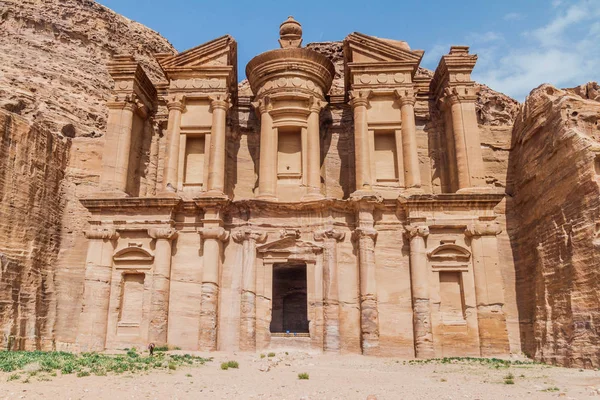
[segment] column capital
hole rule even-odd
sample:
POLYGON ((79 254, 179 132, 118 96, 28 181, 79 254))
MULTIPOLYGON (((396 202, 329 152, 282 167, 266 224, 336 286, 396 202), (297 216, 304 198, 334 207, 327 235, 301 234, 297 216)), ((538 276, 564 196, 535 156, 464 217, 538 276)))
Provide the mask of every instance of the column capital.
POLYGON ((465 230, 465 235, 468 237, 492 236, 496 236, 502 232, 500 225, 496 222, 484 222, 478 221, 469 224, 465 230))
POLYGON ((118 239, 120 236, 118 232, 113 228, 91 228, 91 229, 84 231, 84 235, 85 235, 87 239, 102 239, 111 240, 118 239))
POLYGON ((224 229, 225 228, 219 227, 207 227, 203 228, 199 228, 198 232, 203 240, 210 239, 215 239, 223 242, 229 240, 229 232, 224 229))
POLYGON ((264 96, 264 97, 257 101, 251 103, 253 107, 257 110, 260 115, 270 112, 273 108, 272 99, 268 96, 264 96))
POLYGON ((416 237, 421 237, 426 238, 429 234, 429 227, 425 225, 409 225, 405 226, 405 232, 406 236, 410 239, 412 239, 416 237))
POLYGON ((416 102, 416 95, 414 89, 411 87, 407 87, 403 88, 395 89, 394 94, 398 103, 399 101, 400 106, 409 105, 414 105, 416 102))
POLYGON ((314 239, 317 241, 324 241, 327 239, 332 239, 338 242, 344 240, 345 236, 345 232, 330 227, 322 230, 318 230, 314 232, 314 239))
POLYGON ((452 86, 444 88, 442 99, 441 97, 442 102, 446 102, 450 105, 467 102, 475 102, 477 99, 477 92, 475 86, 470 86, 463 85, 459 86, 452 86))
POLYGON ((210 104, 212 110, 219 109, 228 110, 231 106, 230 97, 229 93, 222 93, 218 94, 214 94, 209 96, 210 104))
POLYGON ((350 104, 354 110, 355 107, 363 106, 368 107, 369 103, 369 99, 372 93, 372 90, 349 90, 350 104))
POLYGON ((376 229, 368 227, 357 227, 353 232, 352 236, 352 240, 355 241, 359 240, 359 239, 367 237, 375 241, 378 235, 378 231, 376 229))
POLYGON ((176 230, 170 227, 158 227, 156 228, 149 228, 148 230, 148 234, 151 238, 156 239, 165 239, 169 240, 177 238, 177 234, 178 234, 176 230))
POLYGON ((309 105, 309 111, 312 113, 320 113, 320 111, 324 108, 327 103, 317 98, 318 97, 311 96, 308 103, 309 105))
POLYGON ((268 233, 250 229, 247 227, 239 230, 234 231, 231 235, 232 239, 237 242, 240 243, 247 240, 252 240, 258 243, 264 243, 268 237, 268 233))
POLYGON ((106 104, 109 109, 123 110, 127 110, 133 112, 137 110, 139 106, 143 106, 143 104, 136 94, 128 94, 126 95, 117 95, 113 97, 112 101, 108 101, 106 104))
POLYGON ((167 109, 170 111, 175 110, 182 112, 183 111, 185 107, 184 102, 185 104, 185 97, 181 95, 172 95, 165 98, 166 100, 167 109))

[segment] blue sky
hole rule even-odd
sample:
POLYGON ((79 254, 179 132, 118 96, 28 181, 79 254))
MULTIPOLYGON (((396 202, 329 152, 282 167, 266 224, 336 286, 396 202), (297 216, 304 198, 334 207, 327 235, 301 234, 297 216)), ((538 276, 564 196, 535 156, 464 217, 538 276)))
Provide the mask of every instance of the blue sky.
POLYGON ((407 41, 412 48, 426 50, 422 65, 433 70, 442 55, 454 44, 471 45, 471 52, 480 56, 472 78, 522 101, 531 89, 545 82, 561 87, 575 86, 591 80, 600 80, 600 0, 442 0, 418 1, 384 0, 380 1, 330 0, 229 1, 219 0, 97 0, 102 4, 131 19, 140 22, 164 35, 180 52, 225 34, 231 34, 238 43, 239 76, 243 78, 245 66, 250 59, 260 53, 277 47, 279 24, 291 14, 303 25, 304 43, 341 40, 351 32, 356 31, 375 36, 407 41))

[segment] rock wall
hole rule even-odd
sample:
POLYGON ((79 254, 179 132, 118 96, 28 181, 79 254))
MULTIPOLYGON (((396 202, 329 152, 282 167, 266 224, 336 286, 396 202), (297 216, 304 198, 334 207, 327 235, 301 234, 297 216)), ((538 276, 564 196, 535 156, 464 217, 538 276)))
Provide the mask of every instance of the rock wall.
MULTIPOLYGON (((35 335, 45 335, 41 343, 56 339, 57 343, 74 341, 78 311, 81 301, 87 242, 82 233, 87 226, 88 214, 79 202, 79 198, 95 191, 101 169, 107 113, 105 105, 113 84, 105 65, 113 54, 134 54, 155 83, 164 78, 152 54, 158 52, 175 52, 171 44, 157 33, 90 0, 0 0, 0 108, 16 114, 23 123, 33 124, 32 129, 42 129, 57 140, 61 137, 71 137, 71 149, 64 171, 61 193, 64 210, 58 217, 55 228, 60 232, 59 238, 42 253, 51 263, 56 287, 30 282, 52 305, 52 321, 48 321, 51 330, 36 331, 35 335)), ((7 332, 12 329, 6 321, 17 318, 11 310, 4 312, 9 317, 0 319, 0 330, 7 332)), ((25 279, 28 270, 11 267, 16 280, 25 279)), ((47 158, 48 168, 53 168, 61 159, 47 158)), ((43 313, 30 312, 28 318, 44 318, 43 313)), ((28 249, 28 241, 22 240, 20 249, 28 249)), ((23 182, 34 186, 34 180, 23 182)), ((27 127, 17 132, 28 132, 27 127)))
POLYGON ((600 338, 598 334, 600 313, 600 271, 597 267, 600 254, 598 238, 600 211, 600 103, 597 99, 598 87, 595 83, 567 91, 544 85, 534 90, 522 106, 514 128, 512 148, 509 160, 508 188, 509 202, 507 218, 516 271, 516 295, 519 308, 521 340, 524 352, 537 360, 569 366, 588 367, 600 367, 600 338))
POLYGON ((32 126, 21 118, 4 111, 0 111, 0 201, 0 349, 51 349, 56 302, 54 276, 58 252, 61 242, 61 221, 64 204, 61 194, 63 190, 62 183, 67 165, 70 141, 59 137, 48 130, 36 124, 32 126))

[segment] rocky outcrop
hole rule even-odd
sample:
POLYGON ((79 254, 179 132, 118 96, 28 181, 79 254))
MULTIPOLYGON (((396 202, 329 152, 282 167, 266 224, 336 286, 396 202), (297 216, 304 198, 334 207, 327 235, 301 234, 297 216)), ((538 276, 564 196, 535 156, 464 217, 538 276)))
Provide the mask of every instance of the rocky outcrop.
POLYGON ((70 339, 81 298, 86 246, 83 230, 87 227, 88 214, 78 200, 95 190, 101 169, 107 113, 106 103, 113 84, 105 66, 112 55, 125 53, 134 55, 142 64, 147 74, 157 83, 164 77, 153 55, 157 52, 175 52, 169 42, 157 33, 90 0, 0 0, 0 109, 4 109, 2 124, 4 130, 1 171, 3 196, 2 207, 8 225, 0 227, 2 268, 0 272, 0 331, 5 335, 0 340, 0 348, 7 346, 9 336, 12 348, 49 348, 55 340, 70 339), (20 158, 8 158, 4 154, 14 154, 20 158), (63 137, 70 137, 69 145, 64 143, 63 137), (42 170, 45 178, 39 179, 42 170))
POLYGON ((0 139, 0 223, 0 302, 0 348, 21 349, 52 349, 53 323, 56 303, 54 279, 54 270, 61 241, 61 221, 64 203, 62 196, 62 183, 68 159, 69 140, 59 138, 38 124, 30 125, 21 118, 5 111, 0 111, 0 125, 2 132, 0 139))
POLYGON ((600 103, 588 94, 598 85, 588 84, 576 89, 560 90, 548 85, 541 86, 533 91, 522 106, 514 128, 508 175, 509 184, 508 225, 515 262, 517 299, 519 310, 523 351, 538 360, 569 366, 600 367, 600 308, 600 271, 597 267, 600 251, 598 236, 600 212, 600 103))

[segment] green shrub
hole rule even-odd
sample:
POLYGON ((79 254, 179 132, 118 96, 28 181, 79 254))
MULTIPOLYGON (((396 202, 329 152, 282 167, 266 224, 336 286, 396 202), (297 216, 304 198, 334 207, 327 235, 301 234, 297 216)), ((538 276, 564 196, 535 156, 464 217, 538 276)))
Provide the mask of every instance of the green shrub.
POLYGON ((299 373, 298 375, 298 379, 301 380, 308 380, 309 378, 309 374, 307 373, 299 373))
POLYGON ((228 361, 227 364, 229 368, 235 368, 235 369, 239 368, 239 363, 236 361, 228 361))
POLYGON ((549 387, 541 391, 546 392, 557 392, 561 390, 557 387, 549 387))
POLYGON ((169 370, 176 370, 177 367, 175 363, 173 362, 169 362, 168 365, 169 370))
POLYGON ((17 373, 13 373, 15 374, 11 374, 8 378, 8 381, 11 381, 20 379, 22 377, 17 373))
POLYGON ((223 370, 228 370, 229 367, 227 362, 222 362, 220 368, 223 370))
POLYGON ((76 376, 79 377, 83 377, 90 376, 90 372, 86 370, 81 371, 77 372, 76 376))
POLYGON ((504 383, 507 384, 514 384, 514 375, 512 373, 508 373, 504 378, 504 383))
POLYGON ((262 359, 265 358, 266 355, 264 354, 260 354, 260 358, 262 359))
POLYGON ((269 352, 271 353, 268 353, 268 356, 269 358, 277 356, 275 355, 277 354, 273 352, 269 352))

